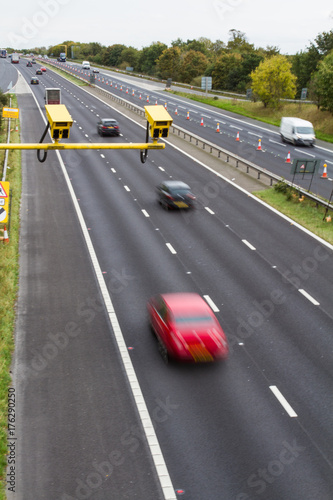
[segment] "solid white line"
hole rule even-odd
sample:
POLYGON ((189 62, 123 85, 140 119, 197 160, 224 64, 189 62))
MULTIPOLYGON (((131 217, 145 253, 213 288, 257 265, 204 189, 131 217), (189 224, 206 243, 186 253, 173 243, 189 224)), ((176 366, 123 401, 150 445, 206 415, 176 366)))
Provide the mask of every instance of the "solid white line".
POLYGON ((177 253, 176 251, 170 243, 166 243, 166 245, 172 254, 176 254, 177 253))
POLYGON ((241 241, 246 245, 252 250, 256 250, 257 249, 246 240, 244 239, 241 241))
POLYGON ((216 213, 214 212, 208 207, 204 207, 206 210, 207 211, 211 214, 213 215, 216 213))
POLYGON ((309 294, 303 289, 299 289, 298 291, 311 302, 315 305, 320 305, 320 303, 309 294))
POLYGON ((287 412, 288 413, 290 417, 296 417, 298 416, 296 413, 284 397, 276 386, 271 386, 269 387, 278 400, 287 412))
POLYGON ((271 142, 279 145, 280 146, 286 147, 286 145, 271 139, 269 139, 269 142, 271 142))
POLYGON ((210 295, 205 295, 203 296, 204 298, 210 306, 214 312, 219 312, 219 309, 212 300, 209 296, 210 295))
POLYGON ((295 151, 299 152, 299 153, 308 155, 309 156, 314 157, 317 156, 310 153, 305 152, 298 149, 295 149, 295 151))
POLYGON ((148 213, 145 209, 142 209, 142 213, 146 216, 144 217, 148 217, 146 218, 150 217, 148 213))

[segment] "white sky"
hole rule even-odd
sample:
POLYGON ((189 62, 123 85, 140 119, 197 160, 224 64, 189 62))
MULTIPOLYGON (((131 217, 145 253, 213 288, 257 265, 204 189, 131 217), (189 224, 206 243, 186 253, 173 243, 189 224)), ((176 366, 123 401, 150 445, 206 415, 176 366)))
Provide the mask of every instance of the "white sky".
POLYGON ((178 38, 184 40, 205 37, 213 41, 220 40, 227 43, 229 39, 228 30, 235 29, 244 32, 248 41, 256 47, 277 46, 282 54, 293 54, 306 49, 319 33, 333 29, 333 0, 321 0, 317 3, 309 0, 223 0, 171 0, 155 2, 144 0, 100 0, 95 2, 91 0, 15 0, 15 7, 11 7, 10 2, 2 11, 0 22, 0 46, 18 49, 40 47, 48 47, 70 39, 76 42, 98 42, 105 46, 119 43, 139 49, 159 40, 169 46, 178 38))

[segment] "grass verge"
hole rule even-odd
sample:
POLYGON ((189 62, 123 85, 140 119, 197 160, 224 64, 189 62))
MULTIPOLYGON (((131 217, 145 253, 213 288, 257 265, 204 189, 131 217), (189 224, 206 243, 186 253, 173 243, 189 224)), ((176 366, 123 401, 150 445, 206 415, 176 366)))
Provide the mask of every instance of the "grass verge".
MULTIPOLYGON (((21 183, 21 152, 17 150, 11 150, 8 156, 8 167, 6 181, 10 182, 10 189, 12 195, 10 213, 11 213, 10 224, 5 224, 9 231, 9 243, 5 244, 0 240, 0 350, 1 354, 0 361, 0 483, 0 500, 4 500, 6 496, 7 435, 8 423, 8 389, 11 384, 10 368, 14 346, 15 307, 18 289, 19 261, 19 237, 20 215, 21 183)), ((15 132, 16 124, 12 127, 11 136, 11 142, 20 142, 19 132, 15 132)), ((6 142, 5 132, 1 131, 0 136, 0 142, 6 142)), ((16 96, 12 96, 12 106, 17 107, 16 96)), ((0 171, 2 180, 3 159, 2 157, 0 171)), ((0 224, 1 229, 4 224, 0 224)))
POLYGON ((294 189, 289 187, 282 183, 280 183, 273 187, 262 191, 254 192, 253 194, 307 229, 329 243, 333 245, 333 223, 329 218, 330 216, 333 221, 333 214, 330 209, 327 213, 328 219, 326 221, 325 212, 325 208, 321 206, 317 208, 315 203, 308 199, 299 198, 298 192, 294 189))
POLYGON ((183 96, 189 99, 209 105, 253 119, 276 126, 280 125, 281 118, 284 116, 290 116, 302 118, 311 122, 314 127, 317 139, 333 143, 333 118, 331 113, 318 110, 316 105, 305 103, 282 103, 280 108, 276 110, 269 108, 265 108, 261 102, 253 102, 235 99, 216 99, 209 97, 205 98, 195 94, 191 94, 173 91, 174 94, 183 96))

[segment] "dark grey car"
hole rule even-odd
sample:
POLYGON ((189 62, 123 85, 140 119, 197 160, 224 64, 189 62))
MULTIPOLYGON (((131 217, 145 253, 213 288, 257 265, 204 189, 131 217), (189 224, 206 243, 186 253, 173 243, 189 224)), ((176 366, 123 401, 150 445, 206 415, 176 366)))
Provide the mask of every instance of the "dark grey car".
POLYGON ((166 209, 172 208, 176 209, 177 208, 181 209, 182 208, 186 209, 194 207, 196 199, 189 186, 185 183, 181 181, 173 180, 164 181, 164 182, 157 186, 157 194, 159 203, 166 209))
POLYGON ((118 122, 114 119, 108 118, 101 118, 97 124, 97 130, 98 134, 102 136, 107 135, 113 135, 118 136, 120 135, 120 131, 118 122))

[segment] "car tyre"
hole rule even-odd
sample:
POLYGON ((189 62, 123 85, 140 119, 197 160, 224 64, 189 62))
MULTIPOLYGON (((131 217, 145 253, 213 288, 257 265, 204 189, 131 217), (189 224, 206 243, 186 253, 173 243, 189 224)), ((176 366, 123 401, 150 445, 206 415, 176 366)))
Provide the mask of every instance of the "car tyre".
POLYGON ((158 349, 162 358, 165 363, 165 364, 169 364, 170 359, 169 356, 168 352, 166 348, 159 339, 158 341, 158 349))

